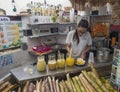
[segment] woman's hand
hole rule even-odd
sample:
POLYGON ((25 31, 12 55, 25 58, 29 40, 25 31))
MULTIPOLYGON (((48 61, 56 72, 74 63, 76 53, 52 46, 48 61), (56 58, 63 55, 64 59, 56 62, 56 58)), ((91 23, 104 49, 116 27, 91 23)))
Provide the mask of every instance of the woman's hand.
POLYGON ((80 58, 85 59, 85 53, 83 51, 80 57, 80 58))
POLYGON ((91 45, 87 45, 86 49, 82 52, 80 58, 85 59, 85 56, 87 52, 91 49, 91 45))
POLYGON ((71 45, 69 44, 66 45, 66 50, 67 50, 69 54, 71 50, 71 45))

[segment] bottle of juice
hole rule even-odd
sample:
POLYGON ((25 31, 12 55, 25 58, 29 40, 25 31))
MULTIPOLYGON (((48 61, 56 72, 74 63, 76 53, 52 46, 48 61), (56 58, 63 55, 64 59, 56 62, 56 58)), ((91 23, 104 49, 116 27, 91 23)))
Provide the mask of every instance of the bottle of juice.
POLYGON ((59 53, 58 55, 57 64, 58 68, 65 68, 65 63, 64 54, 59 53))
POLYGON ((49 57, 48 66, 49 70, 56 70, 57 66, 55 58, 55 55, 50 55, 49 57))
POLYGON ((37 15, 37 10, 36 3, 34 3, 34 14, 37 15))
POLYGON ((52 8, 53 6, 51 4, 50 9, 50 16, 52 16, 52 8))
POLYGON ((71 67, 74 66, 74 62, 75 62, 74 58, 70 55, 67 54, 66 61, 66 65, 71 67))
POLYGON ((37 70, 41 72, 46 70, 46 63, 43 56, 38 56, 37 59, 37 70))
POLYGON ((39 9, 40 15, 41 17, 42 15, 42 7, 41 5, 39 9))

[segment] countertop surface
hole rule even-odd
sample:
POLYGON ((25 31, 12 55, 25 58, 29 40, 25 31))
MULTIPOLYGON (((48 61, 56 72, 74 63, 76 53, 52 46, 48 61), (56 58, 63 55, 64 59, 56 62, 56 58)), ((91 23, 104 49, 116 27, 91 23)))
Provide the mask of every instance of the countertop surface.
MULTIPOLYGON (((38 72, 36 68, 36 66, 31 65, 27 65, 16 68, 11 70, 11 72, 16 79, 20 82, 28 80, 35 79, 48 76, 51 75, 49 76, 55 75, 59 75, 68 73, 72 73, 83 70, 83 69, 87 69, 90 68, 88 63, 87 63, 83 66, 78 66, 74 65, 74 67, 65 67, 65 69, 59 69, 52 71, 49 70, 47 65, 46 70, 45 72, 38 72)), ((94 65, 97 69, 98 68, 112 65, 112 62, 110 61, 106 62, 99 63, 101 62, 95 62, 94 65)))

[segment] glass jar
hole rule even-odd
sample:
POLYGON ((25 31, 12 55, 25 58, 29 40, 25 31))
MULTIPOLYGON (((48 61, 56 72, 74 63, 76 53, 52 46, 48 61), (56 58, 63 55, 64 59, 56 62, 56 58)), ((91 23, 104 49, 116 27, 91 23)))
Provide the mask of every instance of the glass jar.
POLYGON ((44 59, 44 56, 38 56, 37 59, 37 70, 41 72, 46 70, 46 63, 44 59))
POLYGON ((56 70, 57 64, 56 65, 55 55, 49 55, 49 57, 48 66, 49 70, 56 70))
POLYGON ((74 62, 76 61, 74 59, 71 55, 71 58, 69 54, 67 54, 66 61, 66 65, 70 67, 74 66, 74 62))
POLYGON ((65 63, 64 54, 59 53, 58 55, 57 64, 58 68, 65 68, 65 63))

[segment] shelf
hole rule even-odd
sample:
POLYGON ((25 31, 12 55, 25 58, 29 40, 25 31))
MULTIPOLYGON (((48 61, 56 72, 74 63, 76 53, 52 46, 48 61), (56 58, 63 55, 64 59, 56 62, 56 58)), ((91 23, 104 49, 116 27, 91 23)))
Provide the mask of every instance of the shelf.
POLYGON ((41 54, 37 53, 33 51, 28 51, 29 54, 36 56, 40 56, 49 54, 57 51, 58 50, 49 50, 51 51, 41 54))
POLYGON ((69 33, 58 33, 58 35, 65 35, 65 36, 69 33))
POLYGON ((112 16, 110 15, 89 15, 92 17, 97 17, 108 16, 112 16))
POLYGON ((42 34, 31 36, 27 36, 30 38, 36 38, 46 36, 50 36, 61 35, 65 35, 66 37, 67 33, 49 33, 47 34, 42 34))
POLYGON ((93 40, 102 40, 106 39, 106 37, 94 37, 93 40))
POLYGON ((78 24, 76 23, 72 23, 68 22, 64 22, 62 23, 58 23, 61 25, 67 25, 74 24, 78 24))
POLYGON ((12 50, 20 48, 20 46, 15 47, 7 48, 4 49, 0 49, 0 52, 4 52, 8 50, 12 50))
POLYGON ((111 19, 112 21, 119 20, 120 20, 120 18, 116 18, 118 19, 111 19))
POLYGON ((31 36, 28 37, 30 38, 34 38, 46 36, 51 36, 58 35, 58 33, 50 33, 46 34, 42 34, 31 36))
POLYGON ((58 25, 60 23, 43 23, 45 24, 41 23, 37 23, 33 24, 28 24, 28 26, 32 26, 39 25, 58 25))
POLYGON ((98 20, 95 22, 100 23, 98 22, 102 23, 100 22, 108 23, 112 21, 110 20, 100 19, 102 20, 98 20))
POLYGON ((24 14, 17 14, 17 16, 26 17, 31 16, 33 15, 26 13, 22 13, 24 14))
POLYGON ((63 23, 41 23, 29 24, 27 25, 29 26, 42 25, 66 25, 77 24, 75 23, 65 22, 63 23))

